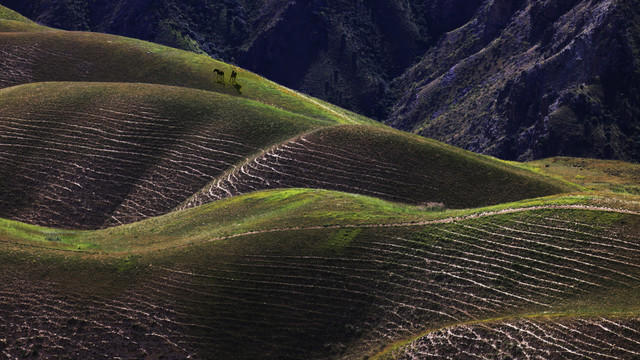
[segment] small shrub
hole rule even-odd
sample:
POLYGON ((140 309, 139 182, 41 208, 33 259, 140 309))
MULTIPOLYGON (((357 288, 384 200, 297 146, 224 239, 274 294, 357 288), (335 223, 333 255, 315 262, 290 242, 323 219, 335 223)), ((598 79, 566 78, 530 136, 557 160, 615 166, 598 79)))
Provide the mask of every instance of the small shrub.
POLYGON ((438 202, 426 202, 424 203, 420 203, 417 207, 419 210, 424 211, 442 211, 446 209, 444 203, 438 202))
POLYGON ((47 234, 45 238, 48 241, 57 242, 61 242, 62 238, 59 234, 53 234, 49 233, 51 234, 47 234))

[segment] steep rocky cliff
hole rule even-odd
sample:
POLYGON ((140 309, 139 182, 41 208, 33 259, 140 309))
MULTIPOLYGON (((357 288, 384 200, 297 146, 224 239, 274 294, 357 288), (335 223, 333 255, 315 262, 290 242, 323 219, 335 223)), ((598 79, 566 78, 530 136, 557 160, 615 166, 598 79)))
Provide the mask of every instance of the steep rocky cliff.
POLYGON ((108 2, 93 0, 0 0, 0 4, 8 6, 37 21, 56 27, 77 30, 89 30, 126 35, 208 54, 255 71, 275 81, 383 121, 395 127, 438 139, 468 149, 505 158, 522 160, 557 155, 567 155, 640 160, 640 28, 640 0, 231 0, 123 0, 108 2))
POLYGON ((640 160, 640 103, 637 90, 640 85, 640 64, 638 60, 639 22, 637 1, 596 0, 589 1, 565 0, 491 0, 484 3, 470 22, 442 37, 423 59, 395 81, 386 101, 394 106, 386 121, 393 126, 443 140, 454 145, 504 158, 522 160, 558 155, 583 156, 640 160))

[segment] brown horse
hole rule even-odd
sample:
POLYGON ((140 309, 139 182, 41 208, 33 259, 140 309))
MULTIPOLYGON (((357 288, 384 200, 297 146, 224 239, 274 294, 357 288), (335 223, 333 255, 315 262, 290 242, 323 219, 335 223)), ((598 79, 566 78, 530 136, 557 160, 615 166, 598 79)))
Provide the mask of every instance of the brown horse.
POLYGON ((214 69, 214 73, 216 74, 216 81, 221 82, 223 85, 224 83, 224 77, 225 75, 223 71, 216 69, 214 69))

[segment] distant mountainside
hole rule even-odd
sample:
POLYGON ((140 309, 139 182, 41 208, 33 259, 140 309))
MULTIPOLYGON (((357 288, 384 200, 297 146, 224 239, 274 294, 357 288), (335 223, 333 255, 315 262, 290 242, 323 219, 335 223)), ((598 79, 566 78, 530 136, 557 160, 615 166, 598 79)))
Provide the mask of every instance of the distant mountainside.
POLYGON ((466 25, 447 34, 427 54, 423 59, 395 81, 386 101, 394 106, 385 121, 392 126, 442 140, 467 149, 509 159, 525 160, 559 155, 640 160, 640 26, 640 2, 631 0, 565 1, 520 1, 498 0, 486 2, 466 25))
POLYGON ((466 149, 503 158, 524 160, 559 155, 623 159, 640 162, 640 46, 640 0, 444 0, 410 1, 390 0, 360 1, 335 0, 283 1, 230 0, 226 1, 123 0, 106 3, 92 0, 1 0, 3 4, 41 23, 65 29, 98 31, 129 36, 208 54, 237 64, 282 84, 377 119, 398 128, 441 140, 466 149))

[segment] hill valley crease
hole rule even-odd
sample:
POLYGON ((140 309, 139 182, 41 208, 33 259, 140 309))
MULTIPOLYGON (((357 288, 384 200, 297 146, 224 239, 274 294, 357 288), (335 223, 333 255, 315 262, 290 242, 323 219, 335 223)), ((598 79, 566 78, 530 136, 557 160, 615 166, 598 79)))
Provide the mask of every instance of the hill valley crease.
POLYGON ((638 58, 640 2, 634 0, 312 1, 128 1, 0 0, 0 358, 13 359, 491 359, 634 359, 640 356, 640 205, 638 58))

